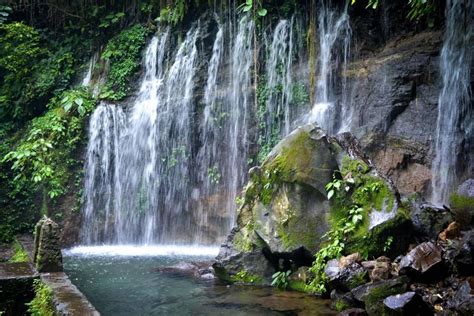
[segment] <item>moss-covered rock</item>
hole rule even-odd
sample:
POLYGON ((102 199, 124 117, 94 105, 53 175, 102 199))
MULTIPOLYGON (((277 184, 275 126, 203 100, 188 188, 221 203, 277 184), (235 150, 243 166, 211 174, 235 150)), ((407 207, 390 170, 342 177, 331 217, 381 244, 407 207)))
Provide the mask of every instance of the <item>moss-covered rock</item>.
MULTIPOLYGON (((261 167, 252 168, 249 173, 251 179, 244 189, 242 203, 238 211, 237 226, 222 247, 216 263, 217 276, 227 281, 235 281, 235 275, 241 271, 246 271, 252 275, 260 276, 265 284, 272 270, 286 271, 290 269, 295 270, 302 265, 311 265, 313 259, 311 255, 308 264, 306 258, 300 262, 294 257, 297 249, 303 249, 313 254, 319 250, 325 241, 322 237, 330 230, 335 230, 343 226, 355 208, 361 211, 362 218, 350 234, 343 233, 345 248, 342 254, 358 252, 366 256, 378 256, 382 254, 396 255, 404 251, 411 223, 407 211, 401 207, 397 192, 389 180, 380 175, 367 158, 361 153, 356 139, 347 133, 334 138, 325 136, 319 128, 310 123, 296 130, 278 144, 272 151, 261 167), (336 194, 328 201, 327 184, 334 181, 338 182, 336 194), (251 266, 260 263, 260 267, 251 266)), ((297 290, 303 288, 300 281, 289 285, 297 290)))
POLYGON ((367 312, 369 316, 373 315, 375 316, 388 315, 383 303, 384 299, 389 296, 402 293, 406 291, 408 282, 408 278, 404 277, 394 279, 376 282, 362 285, 352 290, 351 292, 356 300, 364 303, 367 312))

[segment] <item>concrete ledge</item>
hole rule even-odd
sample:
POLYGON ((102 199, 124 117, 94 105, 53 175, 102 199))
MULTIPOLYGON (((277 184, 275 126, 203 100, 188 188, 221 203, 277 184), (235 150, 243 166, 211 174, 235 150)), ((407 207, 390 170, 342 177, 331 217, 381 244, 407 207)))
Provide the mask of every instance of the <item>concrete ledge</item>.
POLYGON ((53 273, 41 273, 41 280, 50 287, 52 288, 54 295, 54 300, 58 314, 60 315, 71 315, 98 316, 100 314, 81 292, 71 282, 65 273, 61 272, 55 272, 53 273))

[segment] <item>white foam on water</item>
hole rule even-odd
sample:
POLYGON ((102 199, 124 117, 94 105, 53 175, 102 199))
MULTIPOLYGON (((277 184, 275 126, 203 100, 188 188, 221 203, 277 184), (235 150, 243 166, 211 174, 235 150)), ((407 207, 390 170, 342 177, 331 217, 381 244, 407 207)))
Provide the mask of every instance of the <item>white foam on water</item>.
POLYGON ((214 246, 174 245, 103 245, 101 246, 79 246, 64 250, 62 252, 66 255, 95 256, 145 256, 149 257, 158 256, 201 256, 216 257, 219 251, 219 247, 214 246))

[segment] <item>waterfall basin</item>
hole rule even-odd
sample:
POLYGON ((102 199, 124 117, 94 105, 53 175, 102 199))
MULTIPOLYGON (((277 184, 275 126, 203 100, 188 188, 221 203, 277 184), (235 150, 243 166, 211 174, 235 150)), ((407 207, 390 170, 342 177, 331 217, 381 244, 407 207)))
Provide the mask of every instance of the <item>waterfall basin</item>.
POLYGON ((198 279, 188 274, 170 273, 170 268, 189 264, 202 265, 210 264, 218 251, 218 247, 176 246, 141 246, 125 245, 116 246, 77 247, 63 251, 65 271, 73 282, 84 294, 102 315, 225 315, 229 313, 233 315, 327 315, 336 314, 329 309, 329 301, 319 299, 303 293, 276 290, 270 287, 231 285, 220 284, 217 280, 198 279))

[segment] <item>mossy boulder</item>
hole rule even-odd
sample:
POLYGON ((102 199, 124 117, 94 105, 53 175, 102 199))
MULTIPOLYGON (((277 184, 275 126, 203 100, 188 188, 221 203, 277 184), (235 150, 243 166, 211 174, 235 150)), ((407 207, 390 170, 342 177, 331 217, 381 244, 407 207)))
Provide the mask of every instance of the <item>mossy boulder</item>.
MULTIPOLYGON (((240 207, 238 211, 237 225, 221 249, 215 265, 216 275, 223 280, 232 281, 237 273, 244 271, 253 276, 260 276, 264 284, 269 281, 274 270, 285 271, 291 268, 294 272, 299 266, 310 266, 313 260, 312 256, 319 250, 325 241, 323 237, 327 232, 346 220, 351 209, 357 207, 363 209, 363 220, 347 240, 345 253, 358 252, 366 256, 376 256, 388 252, 394 255, 402 252, 406 245, 405 235, 410 232, 411 223, 407 212, 400 205, 398 194, 390 181, 379 174, 360 150, 356 139, 349 134, 345 134, 335 137, 327 137, 315 124, 309 124, 295 130, 275 147, 261 166, 252 168, 249 172, 250 180, 244 189, 240 207), (351 178, 350 185, 329 200, 326 185, 335 180, 347 181, 351 178)), ((301 288, 301 284, 295 286, 301 288)))
POLYGON ((374 315, 374 316, 389 315, 384 305, 383 300, 392 295, 404 293, 407 289, 408 282, 408 278, 404 277, 400 277, 395 279, 381 281, 365 284, 355 288, 351 292, 356 300, 364 303, 367 312, 369 316, 374 315))

